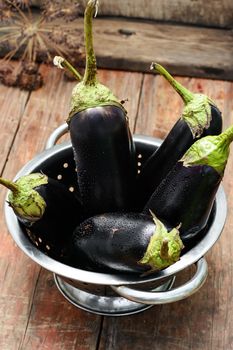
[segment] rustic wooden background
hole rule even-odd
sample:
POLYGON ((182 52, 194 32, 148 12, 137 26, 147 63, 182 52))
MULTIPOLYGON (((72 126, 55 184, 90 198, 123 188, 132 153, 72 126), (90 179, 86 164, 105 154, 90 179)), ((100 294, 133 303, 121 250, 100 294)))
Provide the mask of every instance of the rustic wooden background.
MULTIPOLYGON (((172 74, 187 76, 226 80, 233 80, 233 0, 214 0, 210 1, 198 0, 123 0, 115 1, 101 0, 98 15, 94 22, 95 36, 95 46, 98 59, 99 67, 106 68, 149 73, 151 61, 156 61, 168 68, 172 74)), ((79 18, 70 24, 83 31, 83 19, 79 18)), ((0 44, 0 57, 4 56, 10 49, 9 45, 0 44)), ((80 0, 82 14, 87 0, 80 0)), ((33 1, 32 4, 39 5, 41 1, 33 1)), ((38 16, 38 10, 33 13, 36 19, 38 16)), ((59 18, 57 25, 62 22, 59 18)))
MULTIPOLYGON (((191 24, 202 26, 207 26, 223 28, 233 28, 233 2, 230 0, 213 0, 209 1, 201 0, 100 0, 99 13, 102 16, 117 16, 147 19, 151 19, 159 21, 168 22, 191 24)), ((85 7, 87 0, 79 0, 81 10, 85 7)), ((41 0, 31 0, 32 4, 39 6, 41 5, 41 0)))
MULTIPOLYGON (((185 300, 168 305, 156 306, 138 315, 119 318, 96 316, 80 310, 68 303, 57 290, 51 273, 41 268, 27 257, 16 246, 8 232, 4 221, 3 206, 6 190, 0 187, 0 231, 1 235, 0 254, 0 350, 7 350, 133 350, 168 350, 233 350, 232 330, 233 326, 233 266, 232 262, 233 250, 233 182, 232 178, 233 152, 230 157, 223 182, 228 199, 228 216, 225 228, 220 239, 207 255, 209 275, 205 284, 196 294, 185 300)), ((40 90, 33 92, 26 92, 0 85, 0 172, 2 176, 12 179, 21 167, 43 149, 49 134, 64 121, 67 115, 70 95, 74 83, 65 81, 62 76, 62 71, 42 65, 39 70, 47 76, 46 85, 40 90)), ((157 136, 163 138, 178 118, 182 108, 181 100, 162 77, 147 74, 107 70, 100 70, 99 79, 110 87, 120 99, 128 98, 127 107, 129 114, 131 130, 135 133, 157 136)), ((205 93, 213 99, 224 113, 224 128, 233 123, 233 82, 183 77, 178 77, 179 81, 193 91, 205 93)), ((177 284, 185 282, 192 274, 194 269, 189 269, 178 276, 177 284)))

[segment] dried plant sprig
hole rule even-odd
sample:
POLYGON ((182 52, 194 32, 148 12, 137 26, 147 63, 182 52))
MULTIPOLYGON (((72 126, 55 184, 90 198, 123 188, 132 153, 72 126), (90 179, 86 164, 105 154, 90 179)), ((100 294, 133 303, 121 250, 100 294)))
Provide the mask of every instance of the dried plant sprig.
POLYGON ((37 61, 52 62, 52 56, 55 54, 63 56, 67 58, 74 55, 79 59, 83 59, 84 53, 82 41, 83 41, 83 34, 74 27, 74 25, 66 23, 66 20, 73 20, 77 18, 78 2, 67 0, 62 2, 60 1, 47 2, 46 6, 44 5, 42 13, 36 19, 32 14, 29 7, 26 12, 22 11, 16 1, 10 0, 2 0, 0 3, 0 15, 3 19, 5 24, 0 29, 0 47, 4 47, 8 51, 4 58, 7 62, 17 55, 22 62, 31 62, 33 63, 37 61), (56 18, 61 18, 64 20, 59 22, 59 26, 55 21, 56 18), (8 15, 6 11, 10 11, 8 15), (10 17, 10 21, 6 20, 10 17))
POLYGON ((67 21, 72 21, 79 17, 80 13, 80 6, 78 2, 78 1, 73 0, 69 0, 63 1, 56 0, 54 1, 43 1, 42 4, 42 8, 44 9, 44 13, 46 16, 48 20, 54 20, 54 19, 63 17, 67 21))

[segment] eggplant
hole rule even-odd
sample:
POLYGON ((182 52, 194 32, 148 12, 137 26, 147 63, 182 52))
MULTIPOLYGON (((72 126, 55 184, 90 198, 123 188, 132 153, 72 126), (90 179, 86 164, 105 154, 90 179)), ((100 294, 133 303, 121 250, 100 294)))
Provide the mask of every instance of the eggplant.
POLYGON ((76 228, 72 237, 69 256, 71 265, 75 267, 81 267, 101 272, 134 273, 149 273, 163 269, 179 260, 183 244, 179 236, 179 232, 178 228, 171 229, 167 227, 153 215, 153 217, 136 213, 107 213, 89 218, 76 228))
POLYGON ((209 218, 214 202, 216 192, 222 180, 229 153, 229 146, 233 139, 233 125, 218 136, 207 136, 196 141, 176 164, 173 168, 157 188, 143 209, 143 213, 147 214, 152 210, 159 219, 167 221, 174 226, 181 223, 180 231, 180 235, 185 244, 192 239, 197 238, 200 233, 205 227, 209 218))
POLYGON ((210 135, 219 135, 222 131, 222 116, 220 111, 211 99, 202 94, 194 94, 184 87, 178 82, 160 65, 152 62, 151 69, 163 75, 183 99, 185 106, 181 117, 175 124, 159 148, 151 155, 142 168, 137 180, 140 196, 140 203, 144 205, 149 198, 176 163, 197 139, 210 135))
POLYGON ((26 230, 33 242, 40 246, 44 249, 53 253, 56 258, 61 257, 65 252, 67 245, 76 226, 84 220, 83 211, 81 204, 74 194, 69 191, 65 186, 56 180, 52 179, 41 173, 33 173, 21 177, 15 182, 0 178, 0 183, 6 187, 11 191, 8 197, 8 203, 21 223, 28 230, 26 230))
MULTIPOLYGON (((67 121, 69 128, 77 171, 77 178, 81 201, 88 217, 99 213, 121 211, 127 210, 131 206, 133 190, 137 175, 135 149, 128 123, 127 113, 121 102, 118 100, 108 88, 98 82, 97 77, 97 70, 92 38, 92 18, 99 1, 90 0, 87 5, 84 18, 86 57, 86 65, 84 77, 75 87, 72 93, 71 106, 71 110, 67 121)), ((60 57, 55 57, 54 62, 59 66, 71 70, 70 65, 67 61, 60 57)), ((76 70, 72 67, 72 71, 76 70)))

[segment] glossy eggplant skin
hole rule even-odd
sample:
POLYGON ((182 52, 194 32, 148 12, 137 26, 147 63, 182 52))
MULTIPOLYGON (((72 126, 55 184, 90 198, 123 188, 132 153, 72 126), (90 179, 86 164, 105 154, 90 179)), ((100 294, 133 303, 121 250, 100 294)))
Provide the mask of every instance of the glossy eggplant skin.
POLYGON ((167 176, 160 184, 147 203, 143 210, 143 214, 148 214, 150 209, 161 220, 167 220, 173 226, 178 226, 181 222, 180 233, 181 239, 183 240, 184 244, 198 235, 199 232, 206 226, 214 201, 216 192, 222 179, 215 169, 206 165, 200 165, 185 167, 182 162, 178 162, 167 176))
POLYGON ((59 258, 64 255, 68 243, 72 235, 74 229, 84 218, 83 213, 83 209, 80 202, 78 200, 65 186, 56 180, 48 177, 48 183, 34 188, 40 195, 44 199, 46 206, 43 216, 37 221, 33 222, 20 218, 19 221, 30 230, 33 239, 42 243, 39 245, 50 250, 53 254, 55 258, 59 258))
POLYGON ((127 210, 130 206, 134 186, 136 177, 136 166, 135 149, 125 113, 121 108, 114 106, 105 106, 86 109, 78 113, 71 118, 69 126, 71 139, 77 170, 78 185, 80 193, 80 198, 86 213, 88 217, 101 213, 127 210))
POLYGON ((211 111, 211 119, 210 124, 208 128, 204 130, 202 137, 210 135, 217 135, 221 133, 222 131, 222 123, 223 125, 222 118, 222 114, 218 107, 210 103, 211 111))
MULTIPOLYGON (((165 178, 179 159, 181 159, 184 154, 197 139, 193 137, 192 133, 187 123, 181 117, 176 123, 167 136, 161 145, 150 157, 145 163, 137 180, 139 192, 139 210, 142 209, 145 204, 164 178, 165 178)), ((209 128, 205 129, 201 137, 209 135, 217 135, 221 133, 222 129, 222 118, 221 113, 217 107, 211 105, 211 113, 212 117, 209 128)))
POLYGON ((85 269, 89 269, 100 272, 110 271, 113 272, 139 273, 148 270, 150 266, 144 265, 139 265, 138 262, 143 256, 149 243, 151 237, 155 230, 155 225, 151 217, 141 214, 127 213, 123 214, 113 213, 109 213, 104 215, 98 215, 88 219, 75 229, 70 246, 69 259, 69 264, 75 267, 81 267, 85 269))

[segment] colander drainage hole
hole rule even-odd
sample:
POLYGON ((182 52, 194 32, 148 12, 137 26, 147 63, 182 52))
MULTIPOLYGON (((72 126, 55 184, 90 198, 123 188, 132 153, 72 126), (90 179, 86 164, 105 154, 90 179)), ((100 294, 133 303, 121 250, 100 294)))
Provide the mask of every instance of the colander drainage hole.
POLYGON ((63 166, 64 168, 68 168, 69 164, 68 166, 68 163, 64 163, 63 166))
POLYGON ((72 186, 70 186, 69 189, 70 192, 74 192, 74 187, 72 186))
POLYGON ((60 180, 62 179, 62 175, 60 173, 58 176, 57 174, 57 179, 60 180))
POLYGON ((139 161, 138 162, 137 164, 138 168, 137 173, 140 174, 141 170, 140 169, 142 165, 142 154, 138 154, 137 156, 139 161))

